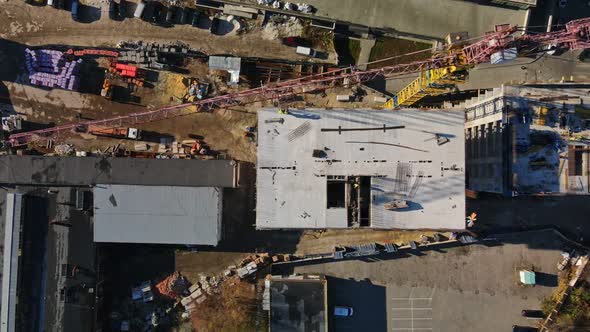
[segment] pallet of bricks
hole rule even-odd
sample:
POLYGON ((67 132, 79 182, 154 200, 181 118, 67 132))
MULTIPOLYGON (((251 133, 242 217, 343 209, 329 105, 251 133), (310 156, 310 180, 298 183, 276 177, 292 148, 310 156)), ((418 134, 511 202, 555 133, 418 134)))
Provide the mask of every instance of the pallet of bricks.
POLYGON ((112 61, 108 71, 119 76, 127 83, 134 84, 139 87, 143 87, 145 82, 141 78, 142 74, 136 66, 117 63, 117 61, 112 61))
POLYGON ((25 63, 29 76, 29 80, 30 84, 51 88, 57 87, 69 90, 78 90, 80 81, 78 75, 80 66, 82 62, 82 59, 68 61, 62 52, 55 50, 48 50, 44 49, 38 50, 25 49, 25 63))

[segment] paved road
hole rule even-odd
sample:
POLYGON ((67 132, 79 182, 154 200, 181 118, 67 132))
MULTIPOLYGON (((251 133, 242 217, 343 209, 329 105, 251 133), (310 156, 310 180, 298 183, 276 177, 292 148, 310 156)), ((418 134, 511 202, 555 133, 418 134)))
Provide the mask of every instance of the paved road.
POLYGON ((386 309, 383 305, 386 299, 386 288, 382 286, 373 284, 369 281, 361 280, 362 281, 330 277, 328 280, 329 307, 328 312, 333 313, 333 306, 341 306, 352 307, 354 311, 353 317, 335 317, 329 315, 330 319, 329 326, 333 327, 334 331, 364 331, 367 326, 371 326, 373 330, 377 331, 386 329, 387 314, 386 309))
POLYGON ((458 86, 461 90, 481 88, 491 88, 500 86, 501 84, 510 82, 519 83, 523 82, 530 83, 542 83, 559 82, 564 76, 567 81, 572 76, 576 82, 590 82, 590 63, 586 63, 578 61, 578 56, 581 51, 567 52, 559 56, 553 56, 545 55, 536 59, 530 58, 519 58, 511 62, 500 65, 482 64, 469 71, 469 77, 466 83, 458 86))
POLYGON ((524 25, 526 11, 499 7, 478 5, 474 2, 445 0, 373 0, 369 1, 347 0, 334 1, 330 0, 307 0, 305 2, 317 8, 317 16, 326 17, 371 27, 384 28, 391 28, 403 32, 435 38, 444 38, 449 32, 464 31, 469 31, 471 36, 479 36, 493 29, 494 25, 506 23, 517 25, 524 25))
POLYGON ((490 233, 507 232, 517 230, 554 226, 571 239, 590 246, 590 228, 583 220, 583 216, 590 216, 589 196, 575 196, 543 197, 528 196, 509 198, 486 196, 476 200, 467 199, 467 212, 477 212, 478 219, 475 231, 490 233))
MULTIPOLYGON (((563 78, 569 80, 571 76, 577 82, 590 82, 590 63, 585 63, 578 60, 578 56, 582 50, 577 51, 567 52, 559 56, 542 55, 537 58, 532 58, 522 57, 501 65, 493 65, 486 63, 477 66, 469 71, 469 76, 466 82, 458 85, 459 90, 478 89, 484 89, 498 87, 502 84, 543 83, 559 82, 563 78)), ((394 93, 398 91, 404 87, 417 77, 417 73, 394 78, 386 81, 386 87, 387 91, 394 93)))
MULTIPOLYGON (((403 256, 399 254, 363 260, 339 261, 290 268, 272 273, 320 273, 342 279, 352 278, 362 283, 370 281, 375 286, 375 295, 369 303, 364 298, 358 303, 356 292, 328 292, 329 302, 336 298, 338 302, 353 306, 359 313, 381 307, 386 307, 387 327, 377 320, 369 323, 363 315, 357 323, 353 315, 346 326, 363 324, 364 330, 409 332, 416 331, 477 331, 488 332, 509 331, 513 324, 527 325, 532 323, 520 316, 521 309, 538 309, 543 298, 551 294, 557 284, 557 263, 560 258, 560 250, 566 246, 551 230, 499 237, 499 243, 488 242, 488 246, 481 244, 446 248, 403 256), (517 270, 532 267, 543 274, 538 286, 532 288, 517 286, 517 270), (378 287, 386 287, 385 299, 378 287)), ((348 331, 335 322, 335 331, 348 331)))

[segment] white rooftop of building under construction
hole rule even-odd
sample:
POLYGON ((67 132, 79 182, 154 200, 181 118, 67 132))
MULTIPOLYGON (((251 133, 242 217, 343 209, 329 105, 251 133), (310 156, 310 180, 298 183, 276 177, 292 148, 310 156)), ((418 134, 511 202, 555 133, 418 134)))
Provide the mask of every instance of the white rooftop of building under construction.
POLYGON ((277 109, 263 109, 258 114, 257 211, 257 228, 310 229, 359 227, 414 229, 463 229, 465 225, 464 112, 407 110, 393 111, 355 110, 290 110, 288 114, 278 114, 277 109), (407 207, 391 209, 391 202, 406 203, 407 207))

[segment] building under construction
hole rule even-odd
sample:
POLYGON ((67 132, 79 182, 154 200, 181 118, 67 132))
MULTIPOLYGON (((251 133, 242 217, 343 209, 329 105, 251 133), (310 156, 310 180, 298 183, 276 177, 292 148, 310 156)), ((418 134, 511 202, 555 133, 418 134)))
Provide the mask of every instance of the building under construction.
POLYGON ((405 110, 396 111, 346 110, 289 110, 265 109, 258 112, 259 130, 257 173, 257 229, 311 229, 368 227, 372 228, 431 229, 463 229, 465 221, 464 134, 464 116, 462 112, 405 110))
POLYGON ((588 95, 589 84, 564 83, 562 84, 547 84, 502 86, 463 103, 459 107, 466 111, 466 122, 465 126, 466 148, 467 187, 472 190, 510 195, 517 194, 557 193, 589 194, 590 150, 590 99, 588 95))

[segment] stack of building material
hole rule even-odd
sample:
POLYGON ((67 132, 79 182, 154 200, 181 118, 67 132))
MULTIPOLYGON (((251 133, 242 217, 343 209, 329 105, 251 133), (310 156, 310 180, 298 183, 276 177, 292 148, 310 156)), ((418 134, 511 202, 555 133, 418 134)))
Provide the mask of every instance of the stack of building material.
POLYGON ((145 303, 153 301, 154 298, 150 281, 144 281, 140 286, 132 288, 132 299, 133 301, 137 301, 141 300, 145 303))
POLYGON ((198 283, 189 288, 190 295, 184 297, 181 301, 181 303, 185 308, 189 312, 195 309, 196 305, 202 303, 208 297, 198 283))
POLYGON ((115 69, 119 72, 121 76, 126 77, 131 77, 133 78, 137 76, 137 68, 136 66, 128 65, 118 63, 115 65, 115 69))
POLYGON ((161 295, 173 299, 181 298, 180 297, 187 292, 188 286, 188 282, 185 277, 176 271, 156 285, 156 287, 161 295))
POLYGON ((25 62, 29 76, 30 84, 52 88, 57 87, 69 90, 78 90, 80 81, 78 75, 79 70, 82 60, 68 61, 62 52, 54 50, 48 50, 44 49, 36 50, 25 49, 25 62))

